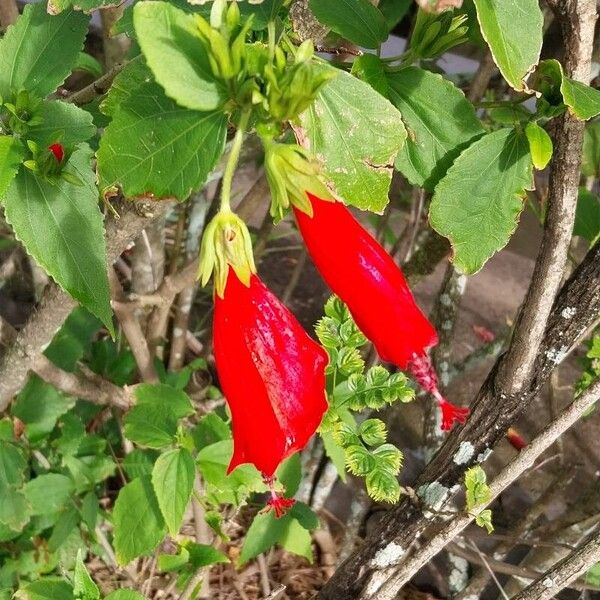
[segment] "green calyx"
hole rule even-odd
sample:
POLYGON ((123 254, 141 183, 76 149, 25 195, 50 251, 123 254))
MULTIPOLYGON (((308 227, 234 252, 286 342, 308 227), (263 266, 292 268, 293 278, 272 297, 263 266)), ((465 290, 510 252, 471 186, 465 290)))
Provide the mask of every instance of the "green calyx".
POLYGON ((412 59, 433 59, 448 51, 452 47, 462 44, 467 40, 468 28, 466 24, 467 15, 463 14, 455 15, 453 11, 447 10, 439 14, 428 12, 420 9, 417 14, 417 18, 411 40, 410 48, 407 54, 412 59))
POLYGON ((220 211, 212 220, 206 228, 203 236, 200 253, 199 278, 203 287, 207 283, 214 271, 214 282, 216 293, 223 299, 224 292, 230 267, 234 269, 235 274, 242 283, 249 287, 251 275, 257 272, 254 260, 250 235, 246 225, 236 214, 230 211, 220 211))
POLYGON ((3 106, 0 105, 0 130, 9 133, 20 135, 25 135, 30 128, 43 123, 43 118, 41 112, 42 100, 33 96, 25 90, 21 90, 14 98, 12 102, 5 102, 3 106))
POLYGON ((333 196, 321 179, 319 164, 311 158, 307 151, 298 145, 278 143, 268 139, 263 138, 263 143, 265 150, 265 169, 272 196, 270 213, 273 218, 279 220, 283 218, 285 212, 291 204, 306 213, 312 216, 312 207, 307 195, 309 193, 324 200, 334 200, 333 196))

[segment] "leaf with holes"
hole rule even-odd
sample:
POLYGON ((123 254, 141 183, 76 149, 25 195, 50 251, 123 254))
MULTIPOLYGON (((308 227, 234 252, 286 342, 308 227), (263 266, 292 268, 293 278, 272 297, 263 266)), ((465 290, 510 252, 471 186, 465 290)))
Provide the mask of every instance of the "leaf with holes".
POLYGON ((106 261, 103 218, 98 206, 94 172, 91 167, 92 152, 87 145, 81 144, 72 154, 63 169, 78 176, 83 185, 75 185, 62 179, 52 183, 25 169, 21 170, 8 189, 4 202, 6 218, 13 228, 16 236, 34 258, 57 283, 103 322, 112 333, 113 329, 106 261))
POLYGON ((226 116, 221 112, 201 113, 180 107, 165 96, 160 86, 151 82, 140 87, 134 96, 123 101, 103 135, 97 155, 101 190, 105 193, 115 186, 121 186, 126 197, 133 197, 150 194, 158 198, 171 197, 183 200, 202 185, 224 150, 226 131, 226 116))
POLYGON ((57 16, 47 14, 45 2, 25 5, 23 13, 0 41, 0 96, 6 99, 24 89, 39 97, 44 97, 53 92, 61 85, 69 74, 79 55, 88 29, 89 17, 79 12, 68 10, 57 16))
POLYGON ((300 116, 300 126, 295 126, 296 136, 320 161, 334 193, 348 204, 367 210, 382 212, 388 202, 388 193, 395 159, 406 138, 406 133, 400 112, 368 84, 344 72, 340 73, 325 85, 310 108, 300 116))
POLYGON ((454 264, 459 271, 469 274, 477 272, 494 253, 505 246, 516 227, 522 208, 526 189, 532 189, 532 168, 528 142, 524 134, 508 129, 502 129, 483 136, 463 151, 437 186, 431 204, 429 216, 431 225, 436 231, 450 240, 454 251, 454 264))
POLYGON ((505 79, 515 90, 520 91, 525 89, 524 79, 538 63, 542 46, 543 36, 543 17, 538 0, 517 0, 513 1, 499 0, 474 0, 477 12, 477 16, 483 36, 490 48, 494 61, 505 79))

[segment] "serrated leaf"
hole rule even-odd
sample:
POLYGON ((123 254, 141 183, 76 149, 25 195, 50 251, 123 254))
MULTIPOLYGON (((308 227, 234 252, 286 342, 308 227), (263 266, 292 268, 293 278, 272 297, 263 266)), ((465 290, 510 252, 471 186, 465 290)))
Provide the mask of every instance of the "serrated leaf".
POLYGON ((387 431, 385 423, 379 419, 372 419, 367 419, 360 424, 359 430, 359 434, 364 442, 366 444, 370 446, 378 446, 385 443, 387 436, 387 431))
POLYGON ((366 483, 367 491, 370 497, 379 502, 396 503, 400 497, 400 486, 396 476, 386 469, 381 469, 375 468, 366 475, 366 483))
POLYGON ((332 434, 334 439, 335 443, 343 447, 351 445, 359 445, 360 443, 358 436, 354 428, 347 424, 342 422, 338 422, 335 426, 332 434))
POLYGON ((597 90, 585 84, 569 78, 563 75, 561 90, 563 96, 564 102, 577 117, 582 120, 588 120, 600 114, 600 90, 597 90))
POLYGON ((594 244, 600 236, 600 198, 596 195, 584 188, 579 188, 578 198, 576 212, 573 234, 582 237, 590 242, 590 244, 594 244))
POLYGON ((196 569, 212 564, 223 563, 229 562, 229 560, 223 553, 212 546, 208 545, 195 543, 191 542, 187 542, 185 547, 190 556, 190 564, 196 569))
POLYGON ((389 99, 400 111, 409 135, 407 141, 396 158, 395 166, 412 184, 420 186, 432 191, 462 150, 472 141, 483 134, 484 130, 472 104, 465 98, 464 93, 451 82, 439 75, 416 67, 409 67, 397 72, 388 74, 389 99))
POLYGON ((375 464, 375 461, 368 450, 361 445, 350 445, 345 448, 345 457, 347 469, 353 474, 359 476, 366 476, 373 468, 375 464))
POLYGON ((24 600, 73 600, 73 588, 65 581, 58 578, 45 578, 27 584, 15 593, 15 597, 24 600))
POLYGON ((531 121, 525 126, 525 132, 529 143, 529 147, 533 165, 536 169, 541 170, 545 168, 551 159, 553 151, 553 146, 551 138, 546 131, 535 122, 531 121))
POLYGON ((146 1, 134 5, 134 24, 136 36, 148 65, 154 74, 156 80, 164 89, 166 94, 181 106, 198 111, 209 111, 218 108, 226 97, 225 90, 212 74, 207 52, 203 44, 193 15, 184 12, 166 2, 146 1))
POLYGON ((349 375, 353 373, 362 372, 365 365, 363 358, 357 348, 343 347, 339 351, 337 357, 337 366, 341 373, 345 375, 349 375))
POLYGON ((269 549, 279 542, 287 527, 291 518, 289 513, 278 519, 274 515, 272 511, 264 513, 260 513, 256 515, 246 534, 240 556, 240 564, 243 564, 269 549))
POLYGON ((43 122, 29 129, 26 136, 28 140, 32 140, 43 148, 57 141, 68 147, 85 141, 92 137, 96 131, 91 114, 73 104, 52 100, 45 100, 41 110, 43 122))
POLYGON ((366 83, 345 72, 339 72, 337 76, 325 85, 309 109, 300 116, 300 127, 296 127, 296 134, 299 139, 306 142, 308 148, 323 165, 324 174, 335 194, 349 204, 365 210, 382 212, 388 202, 388 193, 395 159, 406 138, 406 133, 400 112, 388 101, 366 83))
POLYGON ((160 571, 167 572, 175 571, 179 570, 189 562, 189 553, 183 545, 179 550, 178 554, 161 554, 158 558, 158 567, 160 571))
POLYGON ((75 567, 73 582, 73 594, 76 600, 100 600, 100 593, 98 587, 93 580, 83 562, 83 555, 81 550, 79 550, 77 556, 75 567))
POLYGON ((517 0, 510 2, 503 0, 474 0, 477 12, 477 16, 483 36, 490 48, 494 61, 505 79, 515 90, 521 91, 525 88, 524 79, 538 63, 543 41, 543 17, 538 0, 517 0))
POLYGON ((151 193, 157 198, 172 197, 183 200, 201 186, 223 152, 226 134, 226 117, 222 112, 202 113, 182 108, 166 97, 158 85, 152 82, 140 86, 135 95, 123 101, 103 135, 97 155, 101 192, 119 184, 128 198, 151 193))
POLYGON ((152 482, 157 500, 170 533, 173 537, 178 533, 181 526, 186 508, 190 500, 193 488, 195 476, 195 468, 194 461, 190 453, 185 448, 179 448, 164 453, 157 459, 152 472, 152 482))
POLYGON ((582 174, 588 177, 600 177, 600 121, 594 121, 586 125, 583 144, 582 167, 581 165, 582 174))
POLYGON ((0 523, 4 524, 14 531, 21 531, 30 519, 31 513, 31 507, 23 491, 12 486, 0 487, 0 523))
POLYGON ((151 552, 162 540, 166 532, 165 524, 149 478, 145 477, 135 479, 123 487, 119 492, 112 515, 114 528, 114 546, 119 564, 124 565, 140 555, 151 552))
POLYGON ((48 0, 48 11, 52 14, 57 14, 69 8, 73 8, 87 12, 110 6, 114 6, 122 3, 118 0, 48 0))
POLYGON ((322 317, 317 323, 315 327, 315 332, 321 344, 326 348, 335 348, 339 346, 341 341, 338 329, 338 321, 335 320, 329 317, 322 317))
POLYGON ((367 339, 358 328, 353 320, 350 318, 342 324, 339 329, 339 334, 342 342, 345 346, 354 348, 359 347, 367 343, 367 339))
POLYGON ((289 552, 305 557, 309 562, 313 563, 312 541, 310 532, 306 529, 296 520, 292 518, 289 522, 287 527, 279 541, 282 547, 289 552))
POLYGON ((4 135, 0 137, 0 201, 3 197, 17 173, 21 164, 24 159, 26 154, 25 149, 21 142, 18 138, 11 136, 4 135))
POLYGON ((491 497, 491 492, 487 484, 487 479, 486 474, 482 467, 477 465, 465 471, 466 502, 467 510, 471 510, 489 501, 491 497))
POLYGON ((20 448, 8 441, 0 440, 0 488, 10 486, 21 486, 25 479, 25 473, 27 466, 27 462, 20 448))
POLYGON ((77 175, 84 185, 76 186, 63 180, 53 183, 39 177, 27 169, 22 170, 13 181, 6 194, 4 203, 6 218, 29 253, 60 286, 101 320, 112 333, 113 329, 106 261, 103 218, 98 206, 94 172, 91 168, 91 150, 83 143, 73 153, 64 169, 77 175))
POLYGON ((372 453, 376 461, 379 468, 382 469, 386 468, 394 474, 398 473, 402 464, 403 456, 402 452, 397 448, 391 444, 381 444, 378 448, 374 449, 372 453))
POLYGON ((124 433, 127 438, 137 444, 151 448, 162 448, 174 443, 177 430, 177 421, 170 409, 167 405, 143 405, 135 405, 125 416, 124 421, 124 433))
POLYGON ((510 129, 501 129, 484 136, 464 150, 437 186, 431 203, 429 217, 431 225, 436 231, 450 240, 454 251, 453 261, 458 271, 470 274, 477 272, 494 253, 504 247, 517 226, 518 219, 523 207, 523 197, 532 184, 532 168, 527 139, 524 135, 510 129))
POLYGON ((123 101, 135 94, 138 88, 152 79, 152 73, 146 64, 141 54, 129 61, 121 72, 119 72, 113 81, 109 90, 102 100, 99 106, 100 110, 104 115, 113 116, 123 101))
POLYGON ((44 2, 26 5, 21 16, 0 41, 0 96, 6 99, 24 89, 39 97, 44 97, 53 92, 68 76, 83 46, 84 39, 87 32, 89 17, 79 12, 68 10, 57 16, 47 14, 44 2))
POLYGON ((46 473, 38 476, 31 480, 24 486, 23 490, 31 506, 31 515, 42 515, 59 511, 65 507, 74 491, 73 481, 68 477, 58 473, 46 473))
POLYGON ((192 415, 195 411, 190 399, 186 393, 164 384, 147 384, 143 383, 135 386, 134 393, 136 400, 136 405, 140 406, 144 405, 158 407, 166 407, 171 414, 177 419, 192 415))
POLYGON ((492 513, 491 509, 485 509, 478 514, 475 519, 476 524, 481 527, 485 527, 489 535, 494 531, 494 527, 492 523, 492 513))
POLYGON ((360 46, 367 48, 376 48, 387 39, 388 35, 387 23, 381 11, 367 0, 310 0, 310 8, 319 21, 341 36, 360 46))
POLYGON ((297 521, 305 529, 311 531, 317 529, 319 526, 319 517, 309 506, 302 502, 297 501, 289 511, 290 516, 297 521))

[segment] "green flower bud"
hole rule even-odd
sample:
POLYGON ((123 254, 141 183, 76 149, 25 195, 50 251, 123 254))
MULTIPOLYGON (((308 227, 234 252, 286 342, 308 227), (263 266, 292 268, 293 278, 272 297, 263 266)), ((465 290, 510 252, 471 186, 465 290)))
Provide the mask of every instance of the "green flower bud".
POLYGON ((199 278, 203 287, 207 283, 214 271, 214 282, 216 293, 222 298, 224 293, 229 267, 233 268, 239 280, 249 287, 251 274, 256 273, 256 268, 253 255, 250 235, 246 225, 234 212, 218 212, 206 228, 202 240, 200 253, 199 278))

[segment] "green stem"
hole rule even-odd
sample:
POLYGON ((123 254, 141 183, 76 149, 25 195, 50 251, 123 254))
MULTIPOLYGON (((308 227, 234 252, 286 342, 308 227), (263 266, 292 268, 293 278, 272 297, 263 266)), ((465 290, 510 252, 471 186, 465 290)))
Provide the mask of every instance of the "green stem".
POLYGON ((231 212, 231 193, 233 177, 238 163, 243 142, 245 132, 250 116, 250 111, 248 110, 242 113, 238 127, 235 135, 227 162, 224 171, 222 182, 222 188, 220 206, 220 212, 231 212))
POLYGON ((268 33, 269 55, 270 59, 274 61, 275 53, 276 42, 275 35, 276 37, 275 23, 274 21, 268 21, 268 33))

